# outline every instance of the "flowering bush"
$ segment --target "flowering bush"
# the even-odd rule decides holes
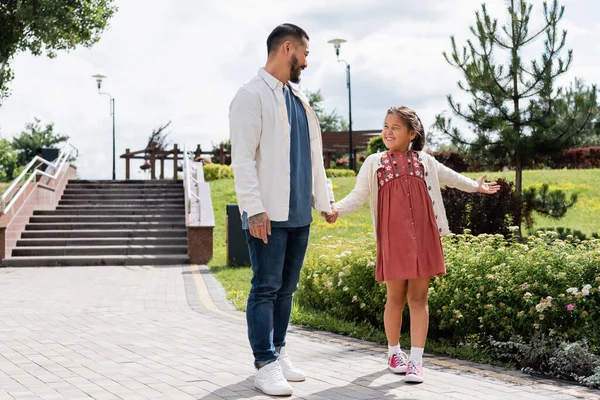
[[[233,170],[230,166],[226,165],[216,164],[205,164],[203,167],[205,181],[212,181],[220,179],[229,179],[233,178]]]
[[[527,341],[537,333],[567,341],[587,339],[593,352],[598,353],[600,346],[600,240],[580,241],[571,237],[561,241],[554,232],[539,232],[522,243],[498,234],[473,236],[468,233],[458,235],[448,235],[442,239],[448,274],[432,279],[429,296],[430,320],[430,337],[449,339],[456,343],[474,340],[482,344],[489,344],[489,340],[506,341],[518,334]],[[376,329],[383,329],[382,317],[385,299],[385,285],[375,281],[375,245],[372,235],[353,239],[328,237],[312,241],[302,273],[297,299],[300,305],[327,312],[338,317],[357,322],[369,321]]]
[[[298,304],[314,309],[326,311],[332,315],[346,320],[357,321],[367,321],[377,327],[383,326],[383,317],[382,312],[385,299],[385,285],[377,282],[374,278],[375,266],[375,243],[372,237],[366,236],[350,240],[344,239],[338,239],[328,236],[313,244],[307,255],[302,271],[301,282],[296,298]]]
[[[356,176],[356,172],[354,170],[346,169],[326,169],[326,174],[328,178],[349,177],[354,177]]]

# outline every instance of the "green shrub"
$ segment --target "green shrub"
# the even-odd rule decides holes
[[[352,177],[356,177],[356,173],[354,170],[346,169],[326,169],[326,174],[328,178]]]
[[[206,164],[203,168],[205,181],[212,181],[220,179],[229,179],[233,178],[233,170],[230,166],[226,165],[214,164]]]
[[[458,345],[468,343],[489,348],[502,342],[507,343],[503,348],[517,365],[538,367],[551,371],[561,369],[558,354],[582,350],[575,347],[560,347],[569,343],[585,340],[592,353],[600,353],[600,240],[559,239],[555,232],[538,232],[521,243],[515,238],[506,238],[500,234],[474,236],[467,233],[459,235],[446,235],[442,240],[448,274],[433,278],[429,291],[429,304],[430,316],[429,337],[443,340]],[[296,298],[299,305],[349,321],[370,324],[375,329],[383,329],[383,313],[386,295],[385,284],[375,281],[376,244],[371,235],[355,238],[336,238],[329,236],[312,241],[304,266]],[[572,378],[591,386],[600,383],[600,375],[585,377],[581,370],[567,372]],[[536,337],[550,338],[554,346],[536,345]],[[511,343],[517,335],[530,349]],[[595,364],[588,362],[585,371],[590,372]],[[404,318],[405,332],[408,318]],[[408,317],[408,306],[404,313]],[[541,365],[540,359],[547,360]]]
[[[490,336],[496,340],[508,340],[515,335],[521,335],[527,340],[537,333],[559,335],[568,340],[588,339],[592,349],[597,353],[600,343],[600,240],[580,241],[576,239],[559,240],[553,232],[539,233],[523,243],[497,235],[448,235],[442,239],[448,274],[432,279],[429,296],[430,316],[430,337],[449,339],[458,344],[468,338],[484,343]],[[383,328],[382,317],[386,287],[374,280],[375,245],[372,237],[336,239],[326,237],[312,242],[303,270],[297,298],[300,304],[357,322],[369,321],[378,329]]]
[[[536,230],[543,231],[549,231],[556,232],[558,238],[563,240],[568,239],[570,235],[571,237],[580,240],[585,240],[589,237],[583,233],[579,230],[573,230],[569,228],[559,227],[554,228],[540,228]],[[590,238],[600,239],[600,235],[597,233],[591,233]]]
[[[526,343],[521,336],[516,336],[505,342],[490,340],[491,352],[495,359],[514,363],[525,372],[541,374],[561,379],[574,380],[591,387],[598,386],[596,380],[600,375],[596,376],[600,363],[600,357],[591,353],[587,341],[583,340],[569,343],[564,341],[560,336],[551,337],[537,333]]]

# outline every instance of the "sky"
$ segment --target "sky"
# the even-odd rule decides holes
[[[334,110],[347,119],[348,101],[344,65],[337,62],[334,49],[327,41],[334,38],[346,39],[339,56],[351,64],[353,129],[380,129],[387,109],[393,105],[406,105],[415,109],[426,127],[433,123],[435,115],[448,110],[446,95],[451,94],[458,99],[468,100],[456,85],[461,73],[445,61],[441,52],[450,51],[450,36],[454,35],[461,48],[472,35],[469,31],[482,0],[442,0],[417,2],[405,0],[222,0],[121,0],[116,2],[119,9],[99,42],[91,48],[80,48],[52,59],[20,52],[12,62],[15,78],[10,84],[12,95],[0,106],[0,136],[11,139],[37,117],[44,123],[54,123],[56,132],[68,135],[72,144],[79,150],[78,174],[81,179],[110,179],[112,171],[112,122],[108,97],[99,95],[93,75],[99,73],[107,76],[101,88],[115,98],[117,166],[117,179],[124,179],[125,162],[117,157],[128,148],[133,151],[143,149],[152,131],[170,121],[168,141],[193,148],[199,143],[205,152],[228,137],[228,107],[238,88],[254,76],[266,60],[266,38],[275,26],[284,22],[296,23],[307,31],[311,39],[308,67],[302,74],[301,89],[312,91],[321,90],[326,111]],[[559,28],[568,30],[566,49],[573,49],[574,58],[571,68],[558,82],[566,86],[576,77],[583,78],[588,84],[600,82],[600,2],[593,0],[562,0],[567,9]],[[489,13],[503,24],[506,20],[505,0],[486,1]],[[543,1],[533,0],[532,29],[541,23]],[[143,162],[139,160],[132,165],[132,179],[145,179],[138,167]],[[540,40],[528,50],[529,55],[539,54]]]

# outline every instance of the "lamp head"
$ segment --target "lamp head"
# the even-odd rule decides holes
[[[98,89],[99,91],[101,88],[102,80],[107,77],[100,74],[97,74],[92,76],[94,78],[95,78],[97,83]]]

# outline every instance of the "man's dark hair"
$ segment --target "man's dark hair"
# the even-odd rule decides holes
[[[286,40],[292,40],[297,43],[301,43],[304,37],[308,42],[309,38],[307,33],[301,28],[295,25],[289,23],[285,23],[278,26],[271,32],[267,39],[267,50],[269,55],[283,44]]]

